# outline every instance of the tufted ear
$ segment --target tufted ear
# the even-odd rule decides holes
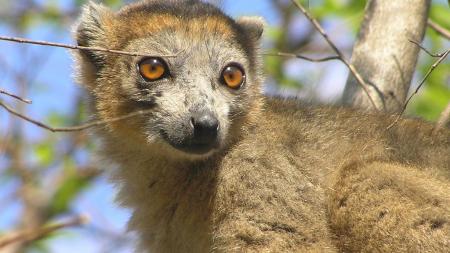
[[[113,12],[103,5],[95,3],[91,1],[83,7],[81,15],[78,24],[75,29],[75,37],[76,41],[79,46],[96,47],[107,48],[108,46],[107,42],[109,42],[107,30],[111,27],[113,19]],[[80,51],[96,66],[101,66],[104,61],[104,54],[97,51]]]
[[[264,27],[266,23],[262,17],[254,16],[251,16],[247,17],[242,17],[237,20],[237,24],[241,26],[244,30],[255,42],[259,42],[262,36],[264,29]]]

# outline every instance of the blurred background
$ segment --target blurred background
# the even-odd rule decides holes
[[[70,133],[52,133],[21,120],[0,108],[0,245],[2,236],[11,236],[25,228],[39,228],[45,225],[63,223],[81,215],[90,217],[89,222],[81,226],[68,226],[37,240],[27,243],[17,243],[8,247],[0,247],[0,252],[132,252],[133,235],[126,232],[126,223],[130,212],[114,204],[115,189],[109,183],[104,172],[110,168],[98,161],[93,151],[96,145],[95,139],[86,131]],[[29,45],[0,41],[0,89],[34,101],[30,106],[0,94],[0,100],[22,113],[55,127],[79,125],[89,120],[89,113],[86,109],[84,91],[73,82],[72,73],[73,63],[69,51],[60,48]],[[255,15],[264,17],[268,24],[264,40],[264,51],[272,53],[284,52],[299,53],[313,57],[329,56],[333,54],[329,47],[289,0],[223,0],[213,2],[219,5],[231,16]],[[264,90],[267,94],[299,97],[305,100],[326,103],[337,103],[344,88],[348,73],[346,67],[339,61],[313,63],[297,59],[265,56],[267,79]],[[74,44],[70,31],[85,0],[0,0],[0,35]],[[352,46],[364,13],[365,0],[310,0],[304,3],[314,16],[318,18],[334,42],[350,59]],[[433,73],[408,108],[407,114],[434,121],[450,101],[450,59],[446,59]],[[431,11],[431,19],[450,30],[450,9],[446,0],[434,0]],[[431,51],[437,53],[450,48],[450,43],[428,28],[424,45]],[[421,51],[413,86],[417,84],[435,60]],[[104,4],[116,9],[128,1],[106,0]]]

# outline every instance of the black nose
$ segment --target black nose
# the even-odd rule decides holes
[[[194,134],[194,143],[202,145],[211,144],[216,141],[218,133],[220,127],[219,122],[216,117],[212,113],[208,112],[204,112],[196,114],[191,117],[191,123],[193,128]]]

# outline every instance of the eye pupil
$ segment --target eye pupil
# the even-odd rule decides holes
[[[238,66],[232,65],[228,65],[230,66],[225,67],[222,73],[222,76],[224,84],[233,89],[237,89],[241,87],[245,80],[245,75],[242,69]]]
[[[163,78],[167,75],[168,71],[167,66],[163,60],[158,58],[148,58],[150,59],[145,59],[139,63],[139,71],[142,77],[147,80],[150,81],[155,81]]]

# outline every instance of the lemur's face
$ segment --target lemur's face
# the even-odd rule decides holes
[[[206,154],[220,148],[226,142],[227,136],[234,122],[249,109],[249,89],[253,88],[255,81],[250,70],[250,65],[243,51],[227,41],[219,40],[207,34],[200,37],[181,31],[172,30],[150,35],[148,37],[132,40],[124,50],[135,52],[144,52],[161,57],[122,57],[115,67],[117,72],[121,72],[118,84],[126,102],[134,104],[136,110],[145,109],[150,109],[151,113],[145,118],[145,125],[143,130],[149,143],[164,142],[175,148],[187,153],[200,154]],[[173,57],[165,57],[160,55],[173,55]]]
[[[184,154],[194,157],[206,157],[225,146],[240,130],[245,123],[253,106],[258,105],[260,78],[256,48],[259,36],[262,31],[260,24],[251,23],[248,19],[239,24],[217,12],[218,16],[205,15],[186,17],[182,17],[165,13],[155,13],[139,9],[139,4],[116,14],[97,14],[101,21],[96,23],[100,25],[104,23],[112,26],[102,28],[101,33],[105,35],[107,43],[116,44],[113,48],[125,51],[144,53],[149,56],[130,56],[92,53],[81,56],[92,64],[98,73],[94,77],[94,87],[90,87],[95,99],[96,108],[99,116],[105,119],[138,111],[149,112],[137,117],[111,123],[110,128],[118,138],[128,138],[141,146],[143,138],[146,144],[174,151],[169,153]],[[83,45],[98,45],[90,42],[103,42],[94,39],[88,28],[89,23],[82,21],[78,29],[78,42]],[[86,65],[81,74],[87,76],[86,69]],[[200,3],[200,7],[211,7]],[[92,16],[92,10],[87,15]]]

